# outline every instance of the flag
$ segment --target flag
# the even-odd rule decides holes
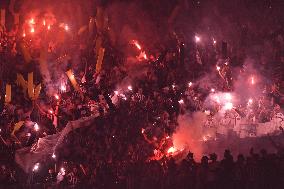
[[[97,73],[100,72],[102,66],[104,55],[105,49],[104,48],[100,48],[98,58],[97,57],[96,71]]]
[[[34,97],[34,91],[33,76],[33,72],[29,73],[28,74],[28,94],[31,99],[35,98]]]
[[[11,135],[15,136],[15,132],[16,132],[24,125],[24,121],[20,121],[16,123],[12,132]]]
[[[5,22],[6,10],[5,9],[1,9],[1,13],[0,16],[1,20],[0,24],[1,26],[5,26]]]
[[[32,100],[35,100],[39,97],[41,89],[41,84],[38,84],[34,90],[34,96]]]
[[[5,99],[5,103],[10,103],[11,101],[11,94],[12,90],[11,89],[11,85],[10,84],[6,84],[6,90]]]
[[[85,127],[94,126],[93,123],[97,116],[91,116],[89,117],[85,117],[78,119],[80,120],[72,121],[68,122],[66,126],[62,131],[58,133],[53,135],[49,135],[45,137],[41,138],[34,144],[30,147],[27,147],[16,150],[15,156],[15,160],[18,165],[27,173],[31,172],[33,167],[35,163],[38,163],[44,159],[49,155],[51,159],[51,155],[55,152],[57,148],[63,141],[67,134],[74,130],[78,128]]]
[[[24,43],[20,43],[20,48],[23,56],[26,63],[28,63],[32,60],[29,50],[28,50],[26,45]]]
[[[71,69],[67,71],[66,74],[68,77],[73,87],[76,91],[80,91],[78,84],[73,73]]]

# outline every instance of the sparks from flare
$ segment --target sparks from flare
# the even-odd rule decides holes
[[[195,36],[195,40],[197,43],[201,41],[199,40],[201,40],[199,36]]]
[[[35,23],[34,18],[31,18],[29,22],[30,24],[34,25]]]
[[[61,92],[66,92],[66,87],[63,83],[60,88]]]
[[[141,45],[137,42],[139,41],[133,40],[133,43],[136,47],[137,48],[140,50],[142,49]]]
[[[69,26],[67,25],[65,25],[64,28],[67,32],[69,30]]]
[[[54,96],[56,100],[59,100],[60,98],[58,94],[55,94]]]
[[[33,168],[33,171],[37,171],[39,168],[39,163],[36,163]]]
[[[225,110],[229,110],[233,109],[233,104],[231,102],[227,102],[226,104],[225,102],[224,108]]]
[[[251,77],[251,84],[254,85],[255,83],[254,77]]]
[[[37,131],[39,130],[39,126],[36,122],[34,125],[34,130]]]
[[[184,103],[183,99],[182,99],[178,101],[180,105],[181,104],[185,104]]]
[[[169,148],[167,152],[168,154],[172,154],[176,152],[178,150],[176,148],[172,146],[172,147]]]

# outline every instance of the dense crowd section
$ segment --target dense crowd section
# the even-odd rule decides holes
[[[200,189],[215,188],[281,188],[284,183],[284,150],[278,146],[278,154],[268,154],[264,149],[259,154],[251,150],[250,156],[246,157],[240,154],[234,161],[230,151],[226,150],[222,159],[218,160],[215,153],[202,157],[201,161],[195,160],[193,152],[178,160],[168,151],[173,144],[171,137],[178,127],[178,116],[202,111],[208,117],[203,129],[217,126],[211,123],[213,118],[223,107],[217,103],[208,105],[206,101],[209,95],[218,92],[232,92],[239,76],[246,78],[247,65],[243,63],[247,56],[246,52],[254,42],[254,34],[245,30],[249,28],[240,28],[240,41],[247,41],[236,45],[230,50],[221,51],[221,42],[215,41],[206,47],[198,44],[200,39],[193,36],[194,40],[190,42],[183,41],[184,36],[172,33],[163,46],[142,60],[136,57],[137,52],[134,45],[129,45],[133,52],[131,58],[112,46],[107,31],[94,33],[91,37],[70,37],[65,44],[48,41],[48,56],[51,64],[60,70],[63,66],[62,75],[51,77],[55,84],[45,83],[40,66],[40,46],[48,39],[25,37],[17,26],[9,31],[3,26],[0,31],[0,82],[1,86],[0,151],[0,186],[15,188],[32,186],[51,188],[164,188],[196,188]],[[234,108],[230,108],[225,116],[232,112],[241,117],[245,117],[253,123],[269,122],[283,108],[284,80],[282,72],[284,65],[283,61],[284,37],[281,29],[261,34],[265,44],[271,48],[270,59],[265,64],[257,62],[255,66],[261,77],[270,77],[268,81],[264,79],[257,84],[263,93],[252,98],[249,107],[247,99],[238,103]],[[28,173],[24,173],[14,162],[14,156],[17,149],[32,146],[39,138],[60,132],[68,122],[89,116],[96,116],[93,126],[77,129],[70,133],[52,156],[46,157]],[[43,87],[38,99],[32,101],[16,82],[18,72],[25,76],[30,72],[34,72],[34,83],[42,83]],[[105,53],[101,72],[96,72],[97,50],[95,46],[98,36],[103,39]],[[80,87],[79,91],[73,88],[65,73],[70,67]],[[12,101],[5,104],[5,86],[8,83],[12,85]],[[31,61],[27,63],[25,53],[21,46],[24,42],[31,55]],[[68,57],[65,52],[68,47],[72,48],[71,52],[77,56]],[[216,138],[225,136],[215,128]],[[23,125],[15,131],[15,125],[23,120]],[[254,58],[258,60],[266,56],[264,52]],[[52,94],[48,94],[49,88],[56,89]],[[209,80],[201,81],[210,73]]]

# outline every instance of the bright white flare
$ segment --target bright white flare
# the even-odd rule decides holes
[[[37,131],[39,130],[39,126],[36,122],[34,125],[34,130]]]
[[[233,104],[231,102],[227,102],[226,104],[225,102],[224,108],[225,110],[229,110],[233,109]]]
[[[232,100],[232,95],[230,93],[226,93],[225,95],[225,99],[229,101]]]
[[[176,152],[178,150],[176,148],[172,147],[170,147],[167,152],[167,153],[171,154]]]
[[[185,104],[184,103],[183,99],[182,99],[178,101],[180,105],[181,104]]]
[[[200,37],[199,36],[195,36],[195,40],[196,42],[200,42]]]
[[[37,171],[39,168],[39,163],[36,163],[33,168],[33,171]]]

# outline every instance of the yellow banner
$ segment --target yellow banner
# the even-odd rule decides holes
[[[6,10],[5,9],[1,9],[1,13],[0,16],[1,20],[0,24],[1,26],[5,26],[5,22]]]
[[[11,97],[11,91],[12,93],[11,85],[10,84],[6,84],[6,90],[5,99],[5,103],[10,103],[12,98]]]
[[[24,122],[25,121],[20,121],[16,123],[13,130],[11,134],[14,136],[16,131],[17,131],[23,126]]]
[[[24,43],[20,43],[20,48],[24,58],[25,62],[28,63],[32,60],[29,50],[28,50],[26,45]]]
[[[72,85],[76,91],[80,91],[80,89],[74,75],[71,69],[66,72],[66,73]]]
[[[104,48],[100,48],[99,54],[97,59],[96,70],[97,73],[101,71],[99,70],[101,70],[103,61],[105,49]]]
[[[37,98],[39,97],[41,90],[41,84],[39,84],[39,86],[38,84],[34,90],[34,95],[33,100],[39,99]]]
[[[33,76],[33,72],[29,73],[28,74],[28,94],[31,99],[35,98],[34,97],[34,91]]]

